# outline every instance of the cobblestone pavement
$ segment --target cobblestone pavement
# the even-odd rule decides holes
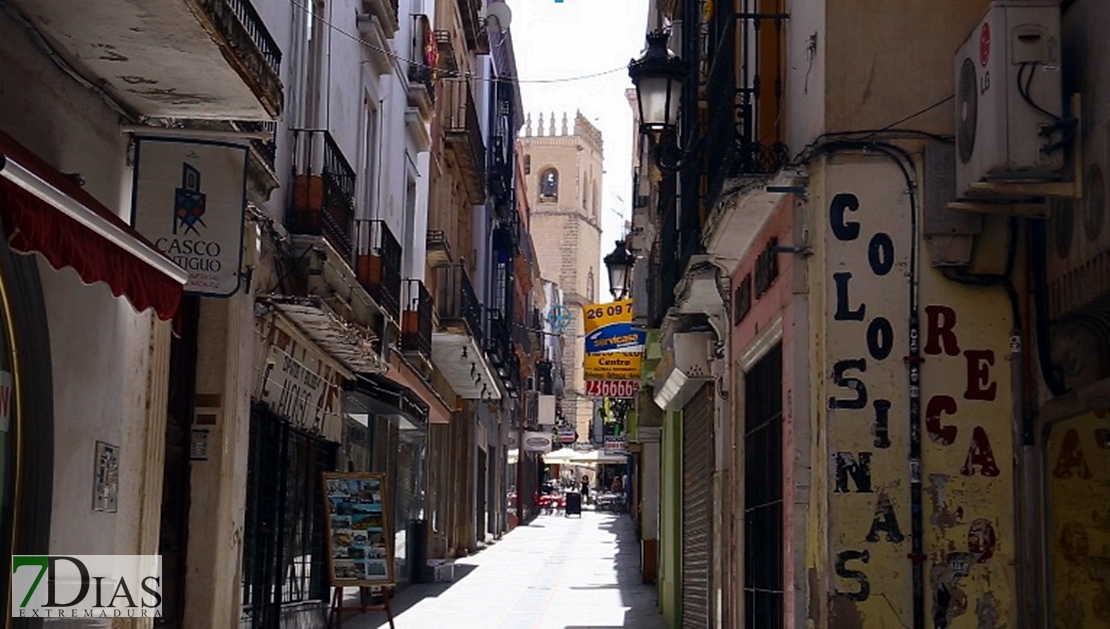
[[[408,586],[393,599],[396,629],[591,629],[635,628],[640,629],[665,629],[665,624],[657,611],[655,585],[643,584],[638,566],[638,545],[630,518],[584,510],[581,518],[542,514],[529,525],[517,528],[480,553],[456,561],[455,582]],[[344,616],[343,629],[369,629],[388,626],[383,612]],[[355,605],[353,595],[347,604]]]

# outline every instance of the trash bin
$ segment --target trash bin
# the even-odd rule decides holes
[[[566,501],[564,515],[566,517],[575,514],[581,517],[582,509],[582,495],[577,492],[569,492],[565,495]]]
[[[410,522],[409,529],[409,556],[411,560],[411,580],[416,583],[431,583],[434,577],[432,568],[427,565],[428,524],[426,520],[417,519]]]

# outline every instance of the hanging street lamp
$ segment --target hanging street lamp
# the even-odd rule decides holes
[[[636,260],[635,256],[627,249],[625,240],[617,240],[615,249],[605,257],[603,261],[607,269],[609,280],[609,290],[615,301],[623,299],[630,294],[632,270]]]

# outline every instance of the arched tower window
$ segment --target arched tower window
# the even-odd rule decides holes
[[[589,210],[590,205],[589,205],[591,181],[590,174],[585,174],[585,184],[582,188],[582,206],[583,214]]]
[[[593,203],[592,208],[593,216],[595,220],[599,220],[599,211],[600,201],[598,193],[597,181],[592,183],[592,191]]]
[[[539,202],[558,202],[558,171],[554,168],[547,168],[541,173],[539,183]]]

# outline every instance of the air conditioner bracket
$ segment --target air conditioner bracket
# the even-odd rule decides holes
[[[947,203],[948,209],[995,214],[1016,215],[1031,218],[1044,218],[1048,215],[1047,198],[1064,198],[1081,199],[1084,179],[1080,122],[1074,130],[1074,139],[1071,143],[1071,159],[1074,171],[1072,181],[1060,182],[1027,182],[1017,183],[995,182],[981,182],[971,183],[970,187],[974,192],[982,194],[983,198],[964,199]],[[1077,93],[1071,97],[1071,116],[1081,121],[1081,95]]]

